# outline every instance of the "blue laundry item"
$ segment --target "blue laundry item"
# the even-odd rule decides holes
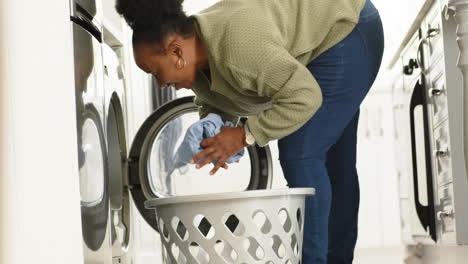
[[[183,166],[189,163],[192,158],[197,154],[203,150],[200,144],[204,139],[208,138],[213,137],[218,134],[223,126],[235,127],[232,123],[228,121],[224,123],[219,115],[211,113],[204,118],[196,122],[189,127],[182,142],[177,151],[174,157],[175,167],[178,168]],[[243,148],[240,152],[234,155],[227,160],[226,163],[232,163],[238,161],[244,154],[245,150]],[[213,164],[216,164],[217,160],[213,160]]]

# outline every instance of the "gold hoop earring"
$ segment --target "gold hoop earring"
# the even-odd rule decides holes
[[[182,69],[186,66],[186,62],[183,58],[179,58],[176,63],[176,68],[180,70],[181,69]]]

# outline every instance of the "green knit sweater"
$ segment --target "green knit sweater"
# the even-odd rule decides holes
[[[226,120],[237,122],[239,117],[244,116],[248,117],[247,125],[259,146],[265,146],[269,141],[287,136],[298,129],[313,116],[322,103],[322,94],[318,83],[305,66],[316,57],[346,37],[352,30],[358,21],[360,12],[366,0],[223,0],[194,16],[197,30],[208,54],[210,78],[199,72],[193,90],[196,95],[195,103],[199,106],[200,117],[204,117],[211,112],[218,113]]]

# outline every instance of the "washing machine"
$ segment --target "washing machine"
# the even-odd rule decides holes
[[[198,170],[191,166],[175,167],[175,153],[183,138],[188,127],[199,119],[196,106],[193,102],[193,97],[184,97],[173,100],[164,104],[153,112],[143,123],[137,133],[125,158],[124,111],[120,111],[119,107],[125,105],[118,101],[118,97],[113,96],[109,105],[107,126],[110,187],[110,200],[112,216],[111,222],[114,263],[131,263],[131,250],[128,249],[133,237],[131,207],[136,205],[137,211],[154,231],[158,232],[154,211],[145,208],[144,203],[147,199],[179,195],[260,189],[267,189],[271,187],[272,181],[272,163],[269,148],[249,147],[245,155],[238,164],[232,164],[228,170],[219,171],[215,177],[209,175],[209,166]],[[139,248],[130,247],[135,251]]]
[[[112,263],[112,250],[110,242],[111,234],[109,212],[109,172],[104,125],[105,121],[104,98],[104,71],[102,53],[102,28],[101,24],[99,6],[96,2],[87,0],[70,1],[71,15],[71,25],[73,36],[76,111],[80,196],[83,247],[85,263]]]
[[[125,86],[127,69],[136,65],[123,65],[124,49],[116,46],[110,47],[103,41],[102,26],[99,17],[99,2],[88,0],[72,1],[72,21],[75,65],[75,81],[80,179],[80,185],[83,239],[85,263],[136,263],[133,259],[134,251],[139,251],[134,240],[135,234],[132,212],[139,214],[154,231],[158,232],[154,210],[145,209],[144,202],[149,199],[169,196],[272,188],[272,163],[269,147],[250,146],[239,163],[231,164],[228,170],[221,169],[216,176],[209,176],[210,165],[198,170],[191,165],[181,167],[176,165],[174,156],[184,137],[186,129],[200,118],[192,96],[184,97],[158,103],[154,112],[147,117],[132,140],[127,135],[127,118],[129,114],[125,92],[129,89],[141,89],[141,87]],[[155,248],[157,252],[162,248]]]
[[[176,152],[183,139],[187,128],[199,119],[197,107],[194,103],[192,96],[177,98],[164,103],[158,108],[143,122],[135,136],[128,151],[125,144],[128,139],[126,132],[126,115],[128,114],[125,101],[125,68],[120,64],[116,51],[104,45],[105,104],[105,124],[108,162],[109,166],[109,180],[112,244],[114,263],[132,263],[132,250],[140,250],[132,246],[134,234],[132,219],[132,206],[136,207],[137,211],[154,231],[158,232],[154,211],[145,208],[144,203],[147,199],[179,195],[260,189],[269,189],[272,184],[272,164],[269,147],[262,148],[254,146],[248,148],[245,155],[238,164],[232,164],[229,169],[219,171],[215,177],[209,175],[209,166],[198,170],[190,165],[177,168],[174,157]],[[132,90],[138,87],[128,87]]]

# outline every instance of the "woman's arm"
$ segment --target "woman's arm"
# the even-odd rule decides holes
[[[310,119],[320,106],[322,102],[322,94],[319,85],[308,69],[288,53],[285,49],[278,47],[274,47],[268,52],[272,55],[266,57],[270,60],[254,65],[259,68],[255,71],[247,72],[234,65],[229,66],[231,76],[237,83],[236,89],[248,89],[254,91],[261,96],[266,96],[272,98],[272,108],[250,117],[247,122],[249,128],[257,143],[261,146],[266,145],[269,141],[281,138],[294,132]]]

